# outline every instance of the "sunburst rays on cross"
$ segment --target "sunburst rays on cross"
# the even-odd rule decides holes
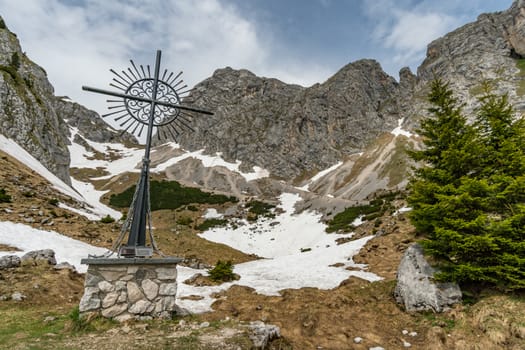
[[[153,127],[158,139],[167,139],[171,136],[175,141],[185,128],[193,131],[191,124],[193,117],[191,113],[179,108],[173,107],[174,104],[180,107],[182,99],[188,96],[191,91],[182,78],[182,71],[176,74],[165,69],[158,79],[157,96],[157,106],[159,110],[155,112]],[[125,98],[108,100],[110,112],[102,115],[102,117],[110,119],[124,132],[128,132],[140,139],[149,122],[150,108],[151,104],[147,101]],[[131,66],[119,73],[113,69],[109,70],[114,76],[110,85],[128,96],[151,98],[152,88],[154,80],[150,66],[136,65],[134,61],[130,60]]]

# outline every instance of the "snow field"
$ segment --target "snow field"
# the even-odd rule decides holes
[[[240,280],[216,286],[194,287],[182,282],[196,273],[208,274],[205,270],[198,270],[178,266],[178,305],[193,313],[209,311],[214,300],[211,295],[234,284],[248,286],[263,294],[277,296],[282,289],[310,287],[326,289],[334,288],[351,275],[371,281],[380,280],[379,276],[363,270],[366,266],[355,264],[352,258],[372,236],[338,245],[336,239],[350,235],[325,234],[325,225],[320,222],[321,215],[306,211],[294,215],[294,205],[302,199],[296,194],[285,193],[280,196],[282,213],[271,219],[263,219],[253,223],[244,222],[235,229],[226,227],[212,229],[201,234],[210,241],[226,244],[245,253],[259,255],[262,259],[236,265],[233,271],[240,275]],[[0,252],[0,255],[23,255],[29,251],[48,248],[55,250],[57,262],[69,262],[80,272],[85,272],[88,267],[79,263],[90,254],[99,255],[108,251],[64,236],[52,231],[38,230],[26,225],[0,221],[0,243],[20,248],[21,252]],[[53,175],[34,158],[14,142],[0,135],[0,149],[21,161],[46,178],[60,191],[79,201],[87,203],[92,207],[88,213],[74,208],[92,220],[108,214],[119,219],[120,213],[100,203],[100,198],[105,192],[95,190],[91,184],[72,179],[74,190]],[[93,154],[74,142],[70,147],[71,167],[88,168],[100,167],[109,172],[108,178],[124,171],[129,171],[131,166],[140,163],[144,150],[127,148],[118,144],[100,144],[87,141],[90,146],[100,152],[107,153],[109,149],[120,154],[122,158],[115,161],[89,159]],[[171,165],[188,157],[194,157],[201,160],[205,166],[224,166],[243,175],[248,181],[267,176],[268,172],[257,167],[253,173],[241,173],[238,168],[241,162],[231,163],[225,162],[222,158],[203,155],[201,150],[173,158],[151,170],[162,171]],[[222,217],[215,209],[209,209],[205,214],[206,218]],[[185,300],[181,298],[191,295],[202,296],[201,300]],[[341,164],[337,164],[319,175],[318,179]],[[346,267],[358,268],[350,271]],[[61,203],[62,207],[73,209]],[[73,137],[77,130],[72,129]]]

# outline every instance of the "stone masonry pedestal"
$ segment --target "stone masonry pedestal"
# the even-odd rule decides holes
[[[107,318],[111,318],[121,322],[132,319],[171,318],[180,309],[176,306],[177,278],[177,272],[176,265],[183,259],[177,258],[90,258],[81,260],[82,264],[88,264],[84,287],[84,293],[79,306],[79,310],[81,314],[95,313]]]

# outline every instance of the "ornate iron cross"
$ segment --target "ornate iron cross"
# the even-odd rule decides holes
[[[106,101],[115,104],[107,108],[117,110],[102,116],[105,117],[112,117],[115,122],[119,122],[124,131],[129,131],[140,138],[145,127],[146,129],[146,143],[140,178],[137,185],[134,198],[120,236],[113,248],[119,248],[119,255],[126,257],[140,257],[151,256],[156,248],[151,231],[151,221],[149,187],[149,175],[150,153],[153,131],[157,128],[157,136],[166,138],[168,132],[175,140],[184,127],[192,130],[189,124],[193,115],[189,112],[212,115],[214,114],[210,112],[181,105],[181,96],[190,90],[183,91],[187,86],[180,86],[183,82],[180,78],[182,72],[176,75],[165,70],[161,77],[160,75],[161,50],[157,50],[153,77],[149,65],[144,68],[141,64],[139,69],[131,59],[132,66],[120,74],[111,69],[110,71],[116,76],[110,85],[122,91],[118,92],[110,91],[84,86],[83,90],[117,97],[122,99]],[[151,247],[146,247],[146,235],[148,225]],[[120,245],[129,228],[129,234],[126,246]]]

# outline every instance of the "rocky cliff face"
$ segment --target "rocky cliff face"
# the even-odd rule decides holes
[[[480,15],[476,21],[463,26],[434,41],[428,45],[426,58],[419,67],[409,97],[406,112],[408,124],[416,124],[419,119],[426,114],[426,96],[429,90],[428,85],[436,76],[450,83],[460,102],[464,103],[464,110],[468,117],[479,105],[478,98],[484,93],[487,86],[494,92],[501,95],[508,94],[509,99],[517,111],[525,111],[525,103],[523,97],[525,93],[525,0],[516,0],[508,10],[500,12]]]
[[[345,156],[357,152],[381,132],[393,129],[399,117],[399,111],[396,99],[398,84],[382,70],[379,64],[372,60],[361,60],[346,66],[325,82],[308,88],[286,84],[274,79],[260,78],[245,70],[236,71],[230,68],[217,70],[212,77],[197,85],[190,98],[198,105],[214,111],[215,116],[194,118],[195,133],[184,133],[179,142],[188,149],[206,148],[207,152],[221,152],[227,161],[241,160],[246,168],[256,165],[269,169],[273,175],[288,180],[329,167]]]
[[[228,160],[242,160],[245,167],[256,165],[269,169],[273,175],[287,180],[295,179],[295,183],[355,153],[363,150],[382,133],[393,129],[402,117],[406,129],[416,128],[419,120],[427,114],[427,97],[430,83],[436,76],[450,82],[460,101],[465,104],[465,113],[470,114],[479,104],[478,100],[487,84],[498,94],[507,94],[517,110],[524,110],[525,78],[525,0],[520,0],[513,3],[509,10],[497,13],[480,15],[477,21],[466,25],[431,43],[428,47],[427,56],[415,75],[407,68],[401,69],[399,83],[384,73],[377,61],[361,60],[347,65],[325,82],[308,88],[285,84],[274,79],[260,78],[245,70],[237,71],[230,68],[217,70],[212,77],[197,85],[189,100],[200,106],[214,111],[216,116],[196,118],[194,122],[196,132],[183,134],[179,142],[185,147],[192,150],[204,148],[210,153],[219,152]]]
[[[14,140],[36,158],[40,160],[43,165],[65,182],[70,184],[69,170],[70,158],[68,148],[70,132],[69,127],[78,128],[80,133],[86,138],[98,142],[124,142],[135,144],[136,140],[129,134],[122,135],[110,127],[99,117],[97,113],[64,98],[54,96],[54,90],[48,80],[44,70],[29,59],[22,51],[16,35],[10,32],[0,17],[0,133]]]
[[[77,138],[79,134],[89,140],[101,143],[123,143],[129,145],[136,145],[137,141],[133,136],[128,133],[122,133],[114,129],[106,123],[103,120],[97,113],[69,100],[68,98],[55,97],[53,100],[53,105],[58,116],[66,122],[62,125],[66,126],[62,131],[63,135],[71,136],[70,127],[78,129]],[[79,140],[79,143],[83,142]]]
[[[53,88],[47,79],[45,71],[28,59],[26,55],[22,52],[16,36],[7,29],[2,19],[0,17],[0,133],[14,140],[39,160],[45,166],[65,182],[70,184],[69,173],[69,153],[67,147],[68,141],[66,135],[62,132],[65,126],[63,120],[57,115],[53,103],[54,99]]]
[[[214,116],[197,116],[192,123],[195,132],[184,132],[178,141],[185,148],[191,150],[203,149],[210,154],[220,153],[228,161],[242,160],[241,170],[248,171],[255,165],[268,169],[274,179],[279,179],[291,184],[304,186],[314,174],[339,162],[344,163],[330,175],[309,185],[312,194],[362,201],[377,189],[403,187],[408,169],[407,160],[399,156],[406,142],[416,146],[417,139],[385,137],[403,119],[403,129],[415,129],[420,119],[426,115],[427,103],[426,98],[430,81],[436,76],[450,82],[468,114],[475,109],[487,83],[498,94],[506,93],[519,112],[525,110],[523,99],[525,92],[525,0],[517,0],[507,11],[479,16],[478,20],[462,27],[429,44],[426,58],[414,75],[408,68],[401,69],[399,83],[385,73],[376,61],[360,60],[347,65],[325,82],[308,88],[287,84],[275,79],[258,77],[247,70],[219,69],[209,78],[197,85],[185,103],[214,111]],[[30,61],[21,51],[16,36],[3,27],[0,32],[0,132],[14,139],[39,159],[50,169],[66,181],[69,161],[67,149],[69,127],[76,127],[82,136],[98,142],[135,141],[130,137],[121,138],[94,113],[75,103],[55,97],[43,70]],[[231,174],[223,174],[228,181],[209,180],[217,176],[188,160],[180,169],[171,169],[170,176],[188,179],[188,174],[199,174],[204,187],[236,192],[260,193],[260,189],[234,179]],[[76,142],[85,144],[79,137]]]

